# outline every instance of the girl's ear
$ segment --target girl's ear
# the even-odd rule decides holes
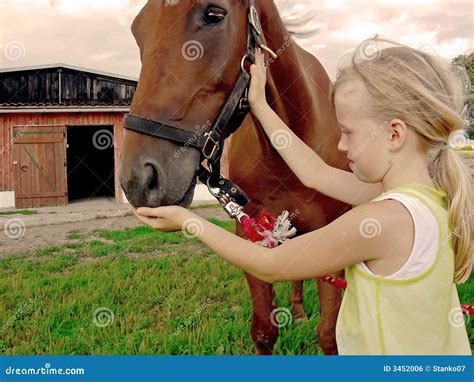
[[[390,121],[389,128],[389,145],[391,150],[395,151],[400,149],[404,143],[407,136],[407,131],[408,129],[404,121],[398,119],[394,119]]]

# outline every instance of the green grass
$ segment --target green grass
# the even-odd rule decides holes
[[[179,354],[254,354],[254,346],[249,334],[249,327],[252,313],[250,296],[245,278],[241,271],[225,262],[197,240],[184,237],[180,232],[161,233],[145,226],[121,231],[100,230],[91,235],[76,231],[70,231],[70,241],[65,245],[40,248],[33,254],[18,254],[0,260],[0,293],[2,300],[0,311],[0,354],[90,354],[94,355]],[[305,285],[305,307],[309,320],[298,326],[290,325],[280,329],[280,336],[275,347],[275,354],[321,354],[314,331],[319,318],[315,281],[307,281]],[[114,322],[104,327],[94,325],[93,314],[99,308],[109,308],[114,314]],[[287,307],[291,283],[277,283],[277,306]],[[458,287],[462,303],[474,302],[474,287],[472,277],[467,284]],[[232,232],[235,222],[208,219]],[[468,325],[472,345],[474,336],[472,320]]]
[[[38,211],[36,210],[12,210],[14,211],[10,211],[0,212],[0,215],[12,215],[16,214],[27,215],[33,215],[38,213]]]
[[[67,234],[67,239],[70,240],[75,240],[79,239],[83,236],[81,230],[77,229],[69,231],[68,236]]]
[[[0,353],[14,354],[254,354],[254,346],[249,334],[251,315],[251,301],[245,277],[241,271],[223,261],[197,240],[184,237],[180,232],[159,233],[146,226],[121,231],[99,231],[89,237],[84,236],[61,247],[53,246],[38,249],[33,256],[26,254],[0,260],[0,293],[5,304],[0,313]],[[318,312],[315,283],[309,281],[305,291],[307,312],[311,318],[301,325],[283,328],[275,349],[275,354],[320,354],[315,335]],[[93,312],[102,306],[110,309],[114,315],[113,323],[105,327],[97,327],[93,322]],[[276,288],[278,305],[287,307],[291,283],[279,283]],[[228,230],[233,231],[235,222],[208,219]],[[75,237],[79,232],[73,231],[70,236]]]
[[[204,204],[193,206],[191,206],[188,208],[192,210],[197,209],[201,209],[205,208],[207,209],[218,208],[222,208],[222,206],[220,204],[216,203],[211,203],[209,204]]]
[[[460,151],[456,151],[460,156],[466,158],[470,159],[474,159],[474,151],[470,150],[458,150]]]

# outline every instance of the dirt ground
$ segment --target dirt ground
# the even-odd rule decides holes
[[[70,221],[65,221],[61,217],[61,215],[49,213],[27,216],[17,214],[13,215],[2,215],[2,221],[4,221],[4,226],[3,233],[0,237],[0,257],[4,257],[17,253],[29,252],[38,248],[54,245],[60,245],[67,242],[69,233],[78,230],[86,237],[92,236],[98,230],[104,229],[111,230],[120,230],[136,227],[142,225],[128,209],[119,208],[118,210],[122,216],[119,216],[117,212],[100,215],[90,215],[91,218],[87,219],[88,216],[81,216],[86,220]],[[215,217],[221,220],[229,220],[228,215],[220,208],[207,208],[195,208],[193,211],[203,218]],[[12,221],[19,218],[25,225],[18,228],[24,234],[20,237],[16,238],[14,237],[21,232],[10,227],[9,231],[6,227],[8,221]]]
[[[83,237],[88,237],[98,230],[102,229],[113,230],[121,230],[141,225],[132,213],[128,204],[116,204],[112,198],[96,198],[91,200],[80,201],[61,207],[46,207],[34,209],[39,213],[33,215],[7,214],[0,214],[0,228],[3,232],[0,236],[0,257],[4,257],[15,253],[26,252],[42,247],[62,244],[68,241],[67,237],[70,232],[76,230],[81,231]],[[204,218],[215,217],[221,220],[229,220],[228,215],[219,207],[215,205],[192,209],[196,213]],[[474,159],[465,159],[471,173],[474,188]],[[5,212],[9,210],[1,210]]]

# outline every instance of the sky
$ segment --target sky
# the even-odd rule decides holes
[[[130,31],[130,24],[147,0],[0,0],[0,68],[7,68],[56,63],[62,63],[134,77],[138,77],[140,69],[138,49]],[[276,0],[283,16],[290,17],[296,12],[315,15],[304,29],[318,28],[318,33],[310,38],[295,41],[318,58],[333,79],[342,56],[354,48],[363,40],[375,34],[450,58],[474,51],[474,0],[304,0]]]

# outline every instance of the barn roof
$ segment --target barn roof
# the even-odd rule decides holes
[[[46,69],[59,69],[63,68],[77,71],[87,73],[91,73],[100,75],[119,79],[123,79],[138,82],[138,77],[128,76],[120,74],[83,67],[62,63],[54,63],[52,64],[47,64],[28,66],[20,67],[4,68],[0,68],[0,73],[5,73],[25,71],[30,71]]]
[[[68,108],[72,109],[83,108],[119,108],[129,107],[137,86],[137,78],[65,64],[52,64],[23,67],[0,69],[0,113],[10,110],[15,110],[36,108],[61,109]]]

